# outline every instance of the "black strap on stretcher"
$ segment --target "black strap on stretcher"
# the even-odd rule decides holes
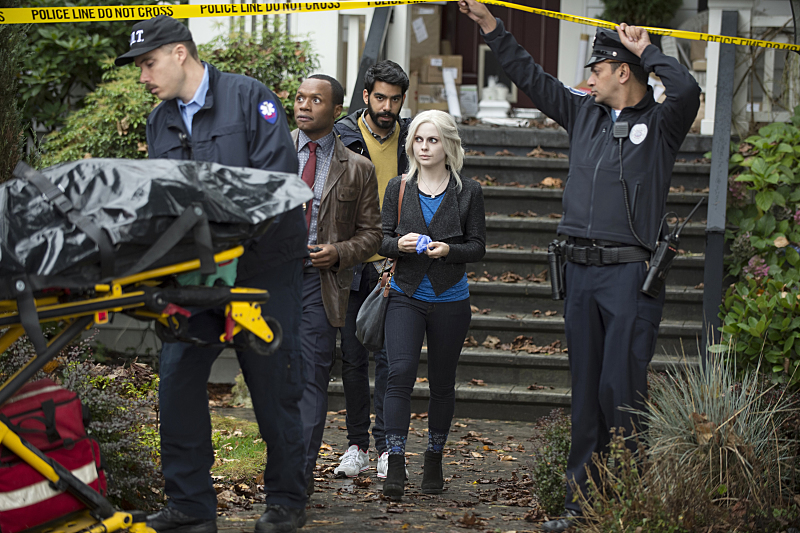
[[[212,274],[216,272],[212,239],[208,218],[200,204],[195,203],[189,206],[170,226],[136,263],[122,277],[143,271],[164,256],[186,236],[191,229],[200,262],[200,274]],[[23,162],[19,162],[12,175],[31,182],[59,212],[88,236],[99,247],[101,263],[101,275],[103,280],[111,280],[114,276],[114,248],[107,234],[87,217],[75,209],[74,205],[60,188],[56,186],[42,174]],[[18,316],[22,325],[38,354],[42,354],[47,348],[47,341],[42,333],[35,303],[33,280],[24,275],[14,278],[12,283],[16,294]]]
[[[14,176],[29,181],[41,192],[45,199],[53,205],[61,214],[82,231],[98,246],[101,258],[101,272],[104,279],[112,278],[114,271],[114,248],[106,233],[87,217],[78,211],[60,188],[56,186],[42,174],[20,160],[13,172]]]

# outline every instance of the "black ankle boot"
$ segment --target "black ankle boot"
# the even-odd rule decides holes
[[[421,489],[424,494],[442,494],[444,483],[442,467],[442,453],[438,453],[431,451],[425,451],[424,458],[423,478],[422,480]]]
[[[395,501],[399,501],[404,494],[405,472],[405,459],[404,455],[389,455],[388,460],[388,467],[387,476],[383,486],[383,495]]]

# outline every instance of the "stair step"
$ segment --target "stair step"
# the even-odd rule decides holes
[[[467,271],[473,271],[479,275],[487,272],[491,275],[500,275],[509,271],[524,277],[532,274],[537,275],[548,268],[547,255],[546,250],[522,250],[494,248],[490,245],[481,261],[468,264]],[[696,255],[682,255],[675,258],[667,280],[667,285],[694,287],[703,282],[704,272],[704,257],[701,253]]]
[[[562,205],[563,189],[526,188],[499,186],[482,186],[486,212],[508,215],[518,212],[525,212],[530,211],[543,215],[562,212]],[[685,193],[672,193],[668,194],[666,212],[676,212],[679,217],[686,217],[701,198],[708,198],[708,193],[683,192]],[[707,202],[704,203],[693,216],[692,220],[696,223],[707,218]]]
[[[519,218],[500,215],[486,216],[487,243],[494,244],[513,244],[526,247],[535,246],[546,249],[547,245],[556,237],[560,218],[538,217]],[[689,222],[681,233],[680,249],[693,253],[703,253],[705,245],[705,224],[694,222]]]
[[[470,281],[469,285],[470,297],[470,303],[481,309],[488,308],[498,313],[515,314],[529,317],[534,309],[538,309],[543,313],[547,310],[556,310],[559,316],[563,316],[564,305],[562,300],[552,300],[550,283],[520,282],[516,283],[492,282],[480,282]],[[665,319],[676,319],[688,317],[702,317],[703,290],[686,287],[667,286],[666,291],[666,301],[663,315]]]
[[[569,136],[563,128],[549,128],[545,129],[529,128],[494,127],[482,125],[474,126],[458,126],[463,145],[468,149],[483,151],[488,155],[492,155],[497,151],[505,149],[523,156],[538,145],[547,150],[568,153],[569,147]],[[712,149],[712,137],[698,134],[688,134],[681,145],[677,158],[691,160],[701,156]]]
[[[473,336],[478,343],[482,343],[489,335],[498,337],[501,343],[511,343],[516,336],[521,335],[531,337],[534,344],[544,346],[558,340],[565,344],[564,321],[562,316],[544,317],[525,316],[518,318],[508,318],[505,313],[492,311],[487,314],[473,314],[468,334]],[[698,354],[698,345],[702,330],[702,322],[686,320],[663,320],[660,324],[656,353],[680,356],[694,356]]]
[[[487,418],[503,420],[534,421],[548,414],[555,408],[569,409],[571,398],[569,389],[560,388],[531,391],[522,386],[511,385],[477,386],[462,382],[456,382],[455,417],[480,418]],[[427,383],[416,383],[411,396],[411,412],[423,413],[428,411],[429,388]],[[330,381],[328,388],[328,410],[338,410],[345,409],[343,386],[340,379]],[[371,379],[370,386],[374,392],[374,383]]]
[[[559,178],[565,183],[568,175],[569,165],[569,159],[485,155],[487,156],[465,156],[462,174],[467,178],[476,177],[483,180],[488,175],[497,179],[498,185],[511,182],[515,182],[525,185],[533,185],[538,184],[546,177]],[[683,187],[687,190],[704,189],[709,186],[710,164],[704,163],[676,162],[673,169],[670,185],[674,187]]]

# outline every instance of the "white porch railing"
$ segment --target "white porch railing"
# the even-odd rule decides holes
[[[792,52],[752,47],[737,47],[735,71],[732,76],[735,89],[733,100],[733,132],[745,136],[755,123],[787,121],[792,114],[794,107],[800,104],[800,55]],[[709,0],[709,34],[720,34],[722,11],[739,11],[738,35],[758,39],[780,42],[792,42],[794,29],[789,2],[768,1],[759,3],[749,0]],[[701,123],[701,134],[713,135],[720,43],[708,43],[707,59],[708,63],[705,116]]]

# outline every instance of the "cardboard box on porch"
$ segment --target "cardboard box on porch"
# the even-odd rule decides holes
[[[416,110],[417,112],[434,109],[445,111],[449,111],[447,97],[444,84],[429,84],[419,83],[417,90],[417,101]]]
[[[430,55],[440,55],[440,50],[442,19],[442,5],[410,5],[411,15],[410,20],[411,24],[410,51],[410,71],[418,71],[421,64],[422,57]]]
[[[417,109],[417,94],[419,82],[419,76],[417,71],[413,71],[408,73],[409,79],[409,86],[404,104],[405,107],[408,108],[412,116],[416,115]]]
[[[420,83],[429,84],[443,84],[442,68],[453,68],[457,69],[457,75],[455,81],[456,85],[462,84],[463,62],[463,58],[459,55],[451,55],[447,56],[439,55],[431,55],[423,57],[419,69],[420,79]]]

